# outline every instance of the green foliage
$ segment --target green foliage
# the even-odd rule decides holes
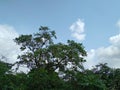
[[[69,86],[71,86],[71,89],[69,90],[106,90],[106,86],[105,85],[102,81],[103,80],[100,80],[99,76],[94,74],[91,70],[85,70],[84,72],[80,72],[76,74],[75,73],[75,77],[70,79],[68,82]]]
[[[45,64],[46,53],[46,49],[49,45],[53,44],[53,39],[51,38],[56,38],[55,32],[50,30],[49,28],[45,27],[43,27],[41,26],[38,33],[36,33],[32,35],[22,35],[17,38],[14,40],[17,44],[21,46],[21,51],[27,51],[27,52],[20,56],[18,56],[18,60],[19,58],[20,60],[19,62],[15,62],[18,63],[18,65],[22,64],[26,64],[30,69],[43,67]]]
[[[48,69],[48,71],[52,71],[50,70],[56,71],[54,70],[59,69],[59,72],[66,73],[66,71],[71,70],[69,71],[73,70],[71,71],[77,71],[81,69],[83,69],[83,67],[82,63],[86,61],[84,60],[83,56],[87,56],[86,55],[85,49],[84,51],[83,48],[82,44],[77,43],[73,41],[68,40],[68,43],[66,44],[59,43],[57,44],[50,45],[47,50],[46,57],[47,55],[47,63],[48,61],[46,69]]]
[[[108,88],[108,90],[120,90],[120,69],[119,68],[117,69],[111,69],[111,72],[109,74],[107,78],[109,80],[106,80],[106,85]]]
[[[87,55],[82,44],[80,43],[76,43],[76,42],[72,40],[68,40],[66,44],[60,43],[54,44],[53,40],[57,37],[54,31],[52,31],[47,27],[45,27],[41,26],[38,33],[27,35],[22,35],[17,38],[14,40],[20,47],[21,51],[25,51],[24,52],[23,54],[18,56],[19,61],[14,64],[21,65],[27,65],[27,67],[31,70],[27,74],[23,73],[17,73],[13,72],[13,73],[10,72],[11,68],[14,65],[0,61],[0,90],[120,90],[120,69],[113,69],[107,66],[107,64],[99,64],[95,66],[92,70],[88,70],[84,68],[83,64],[86,60],[83,58]]]
[[[12,66],[12,64],[6,63],[2,61],[0,61],[0,76],[8,72],[9,72],[9,71]]]
[[[57,73],[53,72],[50,73],[49,74],[47,70],[40,68],[42,69],[35,69],[28,73],[28,90],[61,90],[62,89],[64,84],[63,85],[63,81],[59,78]]]
[[[6,63],[2,61],[0,61],[0,90],[25,90],[26,84],[25,86],[26,78],[26,74],[22,73],[14,74],[16,75],[12,74],[11,70],[12,66],[12,64]]]
[[[33,35],[22,35],[15,39],[15,42],[20,45],[21,45],[21,48],[19,48],[23,51],[27,50],[27,52],[22,55],[18,56],[18,59],[20,59],[20,61],[16,63],[19,65],[21,65],[26,64],[31,70],[35,68],[43,68],[48,71],[54,71],[58,69],[59,69],[59,72],[61,72],[65,73],[66,70],[68,70],[67,66],[70,64],[71,64],[71,67],[69,67],[70,70],[75,70],[82,69],[83,67],[82,63],[85,62],[83,56],[86,56],[86,50],[85,52],[84,48],[81,43],[77,43],[73,41],[68,40],[67,44],[57,43],[59,44],[54,44],[53,42],[53,38],[56,38],[55,32],[50,30],[48,27],[45,27],[41,26],[38,33],[36,33]]]

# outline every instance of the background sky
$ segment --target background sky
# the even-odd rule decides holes
[[[87,50],[88,56],[86,57],[87,61],[88,62],[84,65],[89,68],[101,62],[103,63],[107,62],[109,66],[114,67],[120,67],[120,37],[119,33],[120,27],[120,0],[0,0],[0,54],[3,56],[7,56],[8,60],[12,62],[16,61],[17,54],[21,53],[20,52],[17,45],[13,42],[13,39],[21,34],[27,34],[37,32],[39,27],[42,26],[47,26],[53,30],[55,30],[58,38],[55,42],[61,42],[65,43],[68,39],[78,41],[76,42],[82,43],[85,47],[86,52]]]

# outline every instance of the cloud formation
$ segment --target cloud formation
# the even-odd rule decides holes
[[[91,50],[87,52],[87,57],[85,59],[88,61],[84,63],[85,68],[87,68],[91,69],[93,65],[94,66],[98,64],[97,60],[96,62],[95,54],[96,56],[96,51],[93,49],[91,49]]]
[[[76,38],[76,39],[81,41],[85,39],[84,28],[85,27],[85,23],[80,19],[77,20],[77,21],[73,23],[70,27],[70,29],[72,33],[72,35],[71,33],[72,37]]]
[[[108,67],[109,66],[113,68],[120,68],[120,34],[113,36],[109,38],[110,45],[106,47],[101,47],[97,49],[94,49],[88,52],[88,55],[86,59],[87,59],[87,61],[85,65],[87,68],[91,68],[90,67],[95,65],[99,63],[108,63]]]
[[[7,62],[6,60],[6,62],[14,63],[17,59],[17,56],[20,52],[18,44],[17,46],[16,43],[12,40],[15,39],[16,36],[17,38],[18,34],[12,26],[6,25],[0,25],[0,60],[3,56],[6,57]]]
[[[111,45],[107,47],[99,48],[98,51],[98,58],[103,62],[105,62],[106,61],[110,66],[118,68],[116,67],[120,67],[120,34],[118,34],[118,35],[110,37],[109,42],[110,40]]]

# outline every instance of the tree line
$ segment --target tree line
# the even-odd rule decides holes
[[[78,43],[72,40],[68,40],[67,43],[54,43],[54,39],[57,39],[55,31],[50,30],[49,28],[45,26],[41,26],[38,32],[33,34],[25,35],[21,35],[13,40],[20,46],[21,51],[25,52],[18,56],[19,61],[18,61],[13,64],[7,63],[3,61],[0,61],[0,90],[120,90],[120,69],[118,68],[115,69],[108,67],[106,63],[104,64],[100,64],[96,65],[93,69],[89,70],[84,68],[83,63],[87,61],[84,59],[87,55],[87,54],[82,43]],[[21,66],[22,66],[26,65],[30,70],[28,73],[12,71],[12,67],[17,64],[16,71]]]

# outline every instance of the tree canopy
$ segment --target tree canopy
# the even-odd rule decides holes
[[[65,71],[70,70],[76,70],[83,69],[83,67],[82,63],[86,61],[84,59],[83,57],[87,55],[85,50],[84,49],[83,45],[72,40],[68,40],[66,44],[60,43],[55,44],[52,40],[56,38],[56,35],[54,31],[52,31],[47,27],[40,26],[39,30],[40,31],[32,35],[22,35],[15,39],[15,41],[18,45],[22,46],[20,47],[21,51],[27,51],[23,54],[18,56],[18,60],[19,59],[21,60],[16,63],[19,65],[23,65],[23,64],[27,65],[28,68],[32,69],[39,68],[43,68],[49,71],[54,71],[58,69],[58,71],[66,73],[65,72]]]
[[[82,43],[78,43],[72,40],[69,40],[65,43],[54,43],[54,39],[57,39],[55,31],[50,30],[49,28],[45,26],[41,26],[38,32],[33,34],[25,35],[21,35],[13,40],[16,42],[19,46],[20,44],[20,48],[23,53],[18,56],[19,62],[18,60],[15,64],[11,64],[6,62],[0,61],[0,90],[120,90],[120,70],[119,68],[115,69],[108,67],[106,63],[104,64],[101,63],[97,65],[92,69],[91,70],[87,69],[84,68],[83,64],[86,60],[83,58],[87,56],[87,52],[86,52]],[[11,69],[13,65],[15,65],[16,64],[18,65],[17,70],[20,65],[25,65],[31,70],[27,73],[19,72],[20,73],[12,72]]]

